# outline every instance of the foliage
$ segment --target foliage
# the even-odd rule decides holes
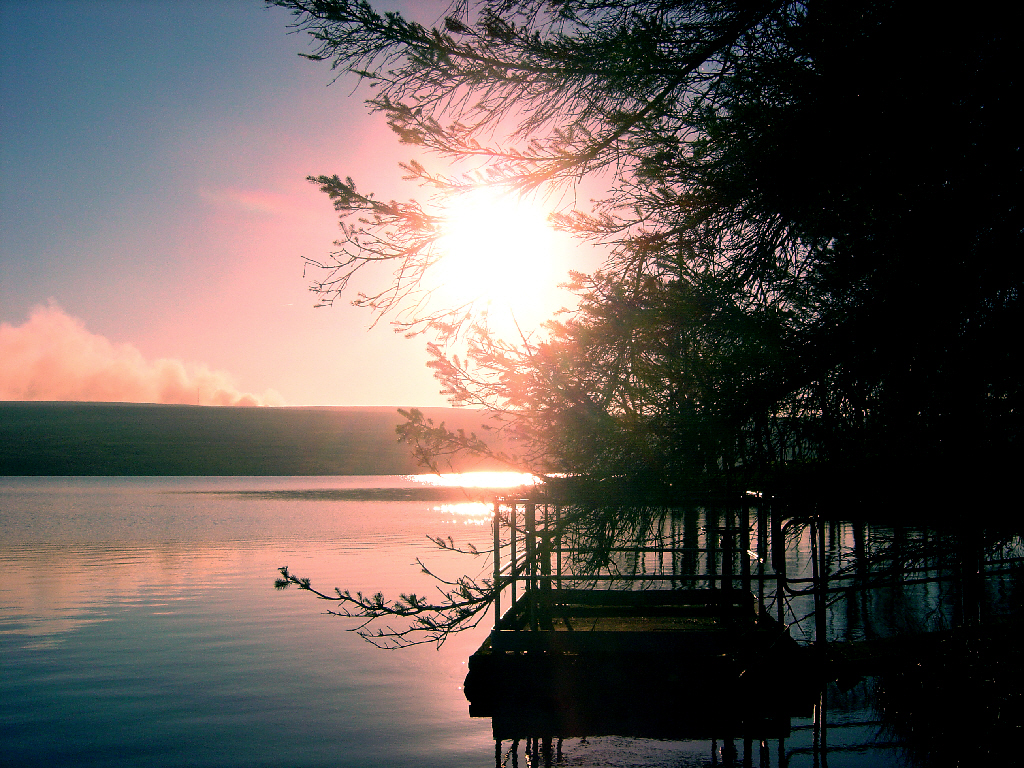
[[[392,270],[382,287],[354,299],[407,334],[434,333],[431,367],[454,403],[488,409],[511,449],[500,453],[476,435],[459,435],[412,415],[403,432],[427,465],[457,449],[493,454],[521,469],[627,484],[654,497],[730,493],[752,487],[790,499],[839,487],[850,502],[937,487],[941,498],[1006,488],[1006,470],[1020,459],[1020,351],[1022,268],[1021,155],[1015,105],[1020,104],[1020,6],[1005,4],[982,13],[938,13],[894,0],[766,0],[456,0],[433,28],[354,0],[267,0],[294,13],[294,25],[314,39],[312,58],[373,87],[369,108],[382,114],[404,143],[453,164],[449,172],[430,170],[418,159],[401,166],[429,195],[425,202],[381,202],[338,175],[310,177],[335,202],[343,233],[313,289],[329,304],[364,270]],[[500,339],[474,303],[437,307],[432,282],[445,201],[484,185],[566,202],[585,184],[608,190],[588,211],[563,206],[551,214],[553,224],[606,250],[601,270],[569,277],[580,304],[536,332]]]
[[[453,633],[476,626],[484,616],[493,598],[493,583],[488,580],[477,581],[468,577],[462,577],[453,582],[445,581],[433,574],[422,561],[416,560],[422,570],[443,585],[439,599],[432,601],[415,593],[403,594],[394,601],[387,600],[382,593],[366,595],[336,588],[333,594],[321,592],[311,585],[310,579],[296,576],[285,566],[278,569],[281,575],[275,582],[275,588],[279,590],[294,586],[301,590],[310,592],[318,598],[336,603],[340,607],[327,613],[337,616],[360,619],[353,630],[375,646],[385,649],[393,649],[431,642],[439,646]],[[389,620],[398,619],[404,623],[395,628],[389,624],[383,627],[373,623],[380,619]],[[439,540],[434,542],[444,548],[454,549],[454,543]]]
[[[339,606],[328,614],[359,620],[350,630],[382,649],[396,649],[429,642],[440,646],[453,634],[476,626],[482,621],[495,597],[511,583],[508,566],[495,578],[475,578],[464,575],[450,582],[432,572],[421,559],[416,560],[422,571],[435,580],[439,593],[432,599],[414,593],[402,594],[390,601],[380,592],[370,595],[337,588],[327,593],[313,587],[310,579],[293,574],[288,567],[281,567],[274,588],[285,589],[293,586]],[[501,542],[501,549],[517,551],[515,570],[521,585],[525,574],[549,567],[556,542],[560,541],[565,548],[561,555],[565,578],[599,572],[620,576],[638,574],[639,562],[625,563],[611,553],[658,540],[672,512],[665,508],[634,504],[629,489],[622,489],[625,497],[614,499],[603,493],[599,503],[578,497],[578,503],[562,508],[556,523],[546,518],[544,529],[535,546],[527,545],[525,532],[520,521],[513,548],[510,541]],[[472,544],[459,545],[451,538],[429,537],[439,549],[477,557],[493,558],[503,556],[493,549],[479,549]],[[506,508],[499,512],[505,530],[510,530],[509,516],[517,513]]]
[[[362,78],[375,89],[369,107],[382,113],[403,141],[473,170],[445,176],[411,160],[402,167],[442,201],[485,183],[522,193],[570,187],[596,176],[610,189],[591,211],[560,210],[554,223],[611,250],[601,272],[571,277],[581,305],[538,335],[499,340],[471,306],[431,306],[430,267],[437,261],[440,212],[418,203],[381,203],[335,175],[312,178],[332,198],[343,220],[343,236],[315,290],[328,304],[366,267],[391,264],[394,278],[380,291],[355,298],[407,332],[433,331],[433,369],[454,401],[489,408],[523,449],[507,458],[530,469],[605,477],[643,473],[682,483],[721,482],[726,470],[745,482],[776,483],[813,463],[821,477],[854,476],[915,455],[922,469],[978,456],[976,464],[995,462],[1019,441],[1016,333],[1020,323],[1020,241],[1020,151],[1011,111],[1020,94],[1014,8],[983,16],[923,15],[897,2],[620,2],[501,0],[455,3],[435,29],[346,0],[278,0],[317,43],[311,58]],[[462,333],[469,353],[460,360],[447,345]]]

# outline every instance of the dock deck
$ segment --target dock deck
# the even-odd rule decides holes
[[[699,572],[652,573],[634,568],[628,573],[581,575],[566,570],[557,509],[540,512],[532,502],[506,502],[508,514],[501,514],[496,502],[494,520],[494,551],[509,550],[507,565],[495,558],[494,583],[503,586],[495,603],[499,606],[502,592],[511,593],[511,607],[497,618],[492,632],[470,659],[464,689],[473,717],[491,717],[495,738],[518,738],[527,734],[561,736],[611,733],[666,737],[694,736],[728,721],[765,735],[785,733],[790,714],[810,706],[787,678],[799,649],[784,625],[766,613],[763,603],[752,591],[752,575],[735,552],[743,546],[738,535],[719,546],[721,532],[687,549],[678,545],[668,556],[698,555],[712,565]],[[637,552],[660,552],[630,547],[615,551],[630,559]],[[503,540],[500,524],[510,531],[507,545]],[[697,581],[701,587],[682,586]]]
[[[636,591],[564,589],[540,589],[523,595],[497,624],[481,651],[565,653],[597,652],[611,653],[664,652],[676,648],[697,652],[724,652],[723,643],[732,647],[775,642],[787,634],[772,619],[757,612],[753,595],[735,590],[664,590]]]
[[[474,717],[491,717],[496,738],[514,738],[526,733],[593,735],[608,732],[664,737],[698,733],[730,717],[745,725],[756,722],[761,733],[784,733],[793,704],[773,699],[766,713],[763,698],[755,695],[774,685],[797,649],[796,643],[772,617],[756,613],[753,596],[700,590],[674,591],[551,590],[536,621],[537,629],[531,628],[531,594],[523,595],[469,661],[464,689]]]

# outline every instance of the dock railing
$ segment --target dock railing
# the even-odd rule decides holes
[[[494,633],[549,630],[557,607],[600,601],[607,607],[630,604],[634,607],[701,605],[726,613],[742,611],[749,615],[763,614],[767,594],[775,595],[779,574],[767,570],[768,544],[764,535],[758,539],[758,551],[751,550],[749,516],[706,521],[699,531],[664,531],[657,525],[650,540],[631,540],[598,546],[572,541],[564,525],[562,506],[525,497],[499,497],[493,501],[493,582],[496,586]],[[603,568],[588,567],[588,558],[597,551],[606,562]]]
[[[691,511],[667,510],[645,538],[592,544],[573,536],[563,507],[541,497],[507,496],[493,499],[493,517],[495,633],[544,630],[550,623],[554,606],[580,600],[584,592],[597,592],[603,600],[615,602],[614,592],[653,592],[652,601],[702,601],[709,605],[748,609],[798,631],[798,640],[823,646],[831,639],[850,639],[866,629],[850,625],[849,611],[835,611],[840,600],[873,600],[894,589],[912,598],[904,610],[927,618],[926,632],[942,625],[975,621],[999,608],[987,595],[999,592],[999,584],[1024,574],[1024,545],[1017,536],[997,546],[964,538],[942,539],[925,528],[866,527],[862,524],[826,520],[821,516],[794,518],[773,515],[770,503],[758,498],[728,506]],[[596,567],[591,556],[599,550],[604,565]]]

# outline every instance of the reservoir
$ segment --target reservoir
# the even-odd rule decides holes
[[[500,486],[500,480],[467,480],[468,488],[439,484],[434,476],[363,476],[358,477],[0,478],[0,695],[5,703],[0,722],[3,763],[22,766],[480,766],[526,764],[528,745],[494,742],[489,718],[471,718],[462,688],[468,658],[487,636],[493,616],[448,640],[440,649],[428,644],[395,651],[377,650],[354,633],[355,621],[324,615],[329,605],[297,590],[276,591],[272,585],[281,565],[323,590],[432,594],[436,585],[415,563],[421,558],[441,577],[488,576],[489,558],[439,551],[427,536],[442,536],[486,550],[491,533],[489,508],[478,485]],[[670,740],[599,735],[566,739],[559,747],[558,765],[693,766],[738,760],[744,744],[716,738]],[[888,742],[871,708],[865,681],[830,694],[829,766],[899,766],[901,753]],[[816,765],[810,714],[794,718],[786,742],[753,746],[751,765]]]

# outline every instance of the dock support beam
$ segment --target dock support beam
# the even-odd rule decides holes
[[[813,518],[811,532],[813,579],[813,589],[815,612],[815,645],[823,654],[827,645],[827,614],[828,576],[825,523],[823,516],[818,514]]]
[[[525,504],[525,523],[526,533],[524,555],[526,559],[527,571],[526,591],[530,596],[529,602],[530,622],[531,629],[536,631],[538,627],[536,564],[536,503],[529,499]]]
[[[497,628],[502,615],[501,608],[501,586],[500,582],[501,572],[501,566],[500,557],[501,553],[500,542],[500,505],[499,501],[496,497],[493,503],[493,589],[495,590],[494,605],[494,627]]]

